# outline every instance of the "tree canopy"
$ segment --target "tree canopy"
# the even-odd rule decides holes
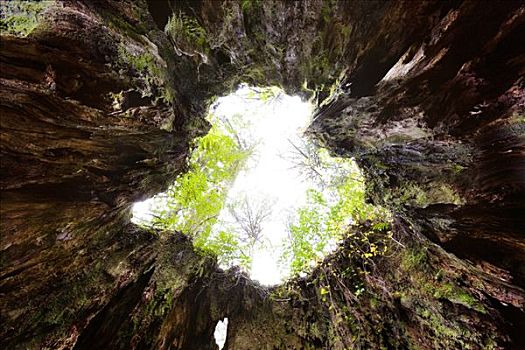
[[[265,225],[271,220],[275,210],[271,198],[243,193],[228,194],[238,174],[250,166],[249,158],[257,155],[257,145],[260,141],[256,130],[250,124],[250,119],[238,114],[223,116],[215,115],[213,106],[209,117],[212,127],[208,134],[194,141],[194,149],[188,160],[188,168],[166,192],[158,195],[153,208],[153,219],[150,225],[167,231],[174,230],[185,233],[192,238],[195,247],[206,253],[216,256],[221,266],[226,267],[237,265],[249,273],[254,253],[259,249],[270,248],[279,252],[281,269],[286,275],[306,274],[328,253],[335,249],[338,242],[351,235],[351,226],[368,221],[376,225],[388,225],[389,216],[386,210],[365,203],[364,180],[355,162],[351,159],[345,159],[330,156],[327,150],[320,148],[305,136],[288,140],[290,152],[280,155],[298,176],[297,180],[309,184],[305,204],[290,209],[286,222],[287,238],[279,247],[273,247],[264,236]],[[262,89],[252,88],[242,98],[260,101],[264,104],[272,104],[279,100],[283,93],[275,88]],[[360,252],[364,258],[381,253],[372,245]],[[366,237],[356,237],[357,241],[366,242]]]

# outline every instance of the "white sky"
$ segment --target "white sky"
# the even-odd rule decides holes
[[[229,193],[227,198],[235,198],[244,193],[250,198],[267,198],[273,202],[272,216],[264,224],[263,235],[270,245],[254,252],[251,274],[252,279],[268,285],[280,283],[287,271],[281,271],[278,262],[281,252],[282,240],[287,239],[287,233],[286,220],[290,212],[306,203],[306,190],[313,186],[303,180],[298,173],[291,168],[292,164],[282,156],[292,151],[292,147],[287,139],[295,139],[300,136],[309,122],[312,111],[311,104],[304,102],[298,97],[293,97],[282,94],[277,101],[270,103],[246,98],[250,90],[246,87],[240,89],[234,94],[219,99],[214,113],[220,117],[240,114],[251,123],[250,127],[260,141],[256,150],[256,165],[251,164],[246,171],[242,171],[237,177]],[[224,211],[220,216],[228,214]]]
[[[223,320],[219,320],[216,326],[214,333],[214,336],[217,346],[218,344],[219,350],[222,350],[225,344],[227,335],[228,319],[229,318],[224,318]]]
[[[290,153],[292,149],[288,139],[297,139],[309,123],[313,107],[299,98],[281,94],[277,100],[271,103],[259,100],[250,92],[250,88],[244,86],[231,95],[218,99],[211,112],[220,118],[229,118],[237,113],[243,116],[242,120],[250,123],[249,132],[259,140],[254,158],[249,160],[247,170],[240,172],[228,194],[227,201],[245,194],[250,198],[267,198],[273,202],[272,216],[264,223],[263,236],[269,243],[265,248],[255,251],[252,263],[251,278],[267,285],[280,283],[287,273],[278,264],[283,240],[287,239],[286,219],[295,209],[306,204],[306,190],[314,185],[310,182],[306,182],[283,156]],[[140,220],[148,220],[152,202],[149,200],[135,204],[133,209],[134,217]],[[226,219],[228,214],[225,208],[221,213],[221,219]]]

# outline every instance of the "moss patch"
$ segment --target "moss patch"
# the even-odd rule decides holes
[[[38,25],[41,13],[49,6],[55,2],[53,1],[23,1],[14,0],[10,1],[0,1],[0,30],[2,34],[9,34],[21,36],[28,36]]]

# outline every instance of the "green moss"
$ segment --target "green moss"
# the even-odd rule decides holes
[[[119,60],[123,65],[130,67],[134,70],[142,82],[142,95],[155,97],[163,100],[167,103],[171,103],[174,99],[174,95],[170,87],[163,83],[165,79],[164,75],[166,74],[159,64],[157,60],[153,54],[146,51],[138,53],[132,53],[128,51],[124,45],[120,45],[118,50]],[[153,95],[155,91],[156,96]]]
[[[425,191],[419,186],[415,184],[411,184],[404,187],[400,199],[402,203],[409,202],[415,203],[418,206],[422,206],[422,207],[426,206],[429,200]]]
[[[323,5],[320,14],[321,17],[325,23],[329,23],[332,20],[334,11],[335,4],[338,3],[334,0],[327,0],[323,2]]]
[[[252,65],[245,69],[242,73],[243,78],[242,80],[249,83],[253,85],[260,85],[264,83],[266,81],[267,73],[261,66],[257,65]],[[235,85],[239,84],[235,81]]]
[[[402,257],[401,264],[401,268],[408,271],[414,269],[420,269],[425,266],[428,262],[428,258],[427,254],[425,250],[420,248],[411,248],[406,250]]]
[[[453,285],[449,283],[445,283],[445,284],[438,286],[433,294],[434,298],[447,298],[447,296],[451,295],[454,289],[454,287]]]
[[[410,206],[423,207],[423,208],[433,204],[444,203],[459,205],[463,204],[464,200],[450,185],[443,183],[438,183],[434,182],[423,186],[413,182],[409,182],[404,184],[386,196],[386,200],[400,207],[408,205]]]
[[[156,67],[154,63],[155,61],[151,53],[145,52],[145,53],[135,56],[130,55],[128,56],[129,62],[139,71],[149,70],[152,74],[156,69]]]
[[[466,168],[465,167],[458,164],[454,164],[452,169],[455,174],[459,174],[463,172]]]
[[[262,1],[260,0],[241,0],[241,8],[244,13],[248,13],[253,11],[259,8],[262,3]]]
[[[55,1],[20,1],[14,0],[12,1],[0,1],[0,30],[2,34],[9,34],[21,36],[27,36],[36,28],[39,22],[41,13],[50,5]]]
[[[464,203],[464,201],[458,193],[450,185],[442,183],[442,184],[434,185],[428,192],[427,197],[429,204],[440,203],[449,203],[457,205],[460,205]]]
[[[195,51],[205,55],[209,51],[209,47],[206,30],[202,26],[196,19],[188,16],[181,12],[170,17],[165,28],[165,32],[179,49],[186,51]]]
[[[454,303],[463,305],[467,307],[475,310],[482,313],[486,313],[486,309],[483,306],[478,300],[468,293],[462,289],[456,286],[449,282],[442,285],[436,286],[433,295],[436,298],[444,298]]]
[[[447,280],[442,269],[435,272],[429,272],[430,267],[429,262],[429,258],[426,251],[420,248],[409,248],[404,253],[401,260],[400,267],[404,270],[411,273],[411,280],[416,283],[424,294],[436,299],[446,299],[454,303],[463,305],[479,312],[485,313],[486,311],[482,304],[474,297],[462,288],[458,286],[451,279]],[[426,276],[432,276],[433,274],[434,278],[430,279]]]
[[[131,10],[129,13],[134,13],[134,21],[131,25],[120,12],[116,14],[112,12],[102,8],[98,12],[105,21],[107,26],[113,30],[125,36],[127,36],[140,43],[145,43],[143,35],[147,34],[149,29],[146,23],[148,22],[140,18],[143,12],[139,3],[141,2],[130,2]]]
[[[316,91],[317,98],[319,102],[328,101],[330,96],[337,90],[338,82],[334,83],[338,73],[344,73],[338,63],[343,56],[350,40],[350,36],[352,32],[352,28],[350,24],[344,24],[340,21],[336,19],[337,15],[337,1],[329,0],[323,2],[319,15],[321,19],[321,27],[318,33],[309,45],[311,45],[311,53],[309,59],[304,61],[299,68],[303,80],[308,79],[307,86]]]
[[[370,302],[370,306],[373,310],[374,309],[378,307],[380,303],[378,299],[373,296],[371,296],[369,302]]]
[[[424,318],[430,318],[431,314],[431,312],[427,309],[423,310],[422,310],[420,315]]]

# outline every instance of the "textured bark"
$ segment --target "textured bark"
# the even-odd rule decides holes
[[[117,306],[125,317],[145,288],[149,280],[142,275],[153,269],[156,255],[149,234],[127,226],[131,204],[163,189],[183,168],[191,134],[183,130],[189,117],[160,96],[173,87],[166,74],[170,65],[152,51],[157,48],[168,50],[167,40],[151,21],[127,18],[127,11],[144,9],[123,3],[102,3],[66,2],[51,6],[46,11],[38,28],[27,39],[3,35],[1,45],[2,102],[1,113],[2,192],[1,219],[2,278],[1,291],[2,343],[9,348],[41,347],[43,343],[52,348],[72,345],[85,326],[92,333],[91,319],[98,321],[101,313],[119,294],[132,299]],[[121,92],[150,95],[138,101],[129,99],[114,109],[110,95]],[[154,69],[138,69],[132,57],[142,54],[147,47]],[[109,342],[111,337],[99,337],[99,343]],[[115,317],[107,327],[120,320]],[[141,22],[142,27],[131,27]]]
[[[425,222],[426,234],[430,239],[443,245],[459,255],[474,261],[491,262],[511,272],[518,284],[525,282],[523,233],[525,229],[525,219],[517,213],[523,212],[524,179],[523,174],[524,127],[523,120],[525,98],[523,88],[525,52],[520,40],[523,28],[523,9],[516,3],[508,5],[517,9],[514,13],[496,5],[464,3],[445,17],[424,45],[411,50],[419,52],[411,59],[406,54],[378,84],[373,95],[356,99],[353,90],[342,94],[317,112],[318,117],[311,129],[340,153],[356,155],[369,176],[369,189],[376,202],[383,203],[404,194],[404,201],[398,203],[398,210],[407,210],[409,216]],[[426,197],[418,202],[414,197],[420,190]],[[467,38],[468,33],[477,32],[476,38]],[[328,125],[335,125],[334,130],[328,130]],[[492,249],[483,250],[483,245]]]
[[[217,320],[230,317],[226,349],[335,349],[352,348],[493,349],[525,347],[520,332],[525,326],[525,217],[525,152],[524,33],[525,9],[521,2],[251,1],[59,1],[46,9],[36,30],[27,38],[1,35],[1,216],[0,345],[6,348],[216,349],[212,335]],[[261,287],[235,271],[221,272],[212,258],[198,254],[183,234],[148,232],[129,223],[130,204],[158,192],[184,170],[190,140],[209,129],[203,117],[212,98],[230,92],[239,82],[282,86],[286,91],[314,97],[318,104],[309,134],[336,154],[356,158],[366,175],[369,201],[389,207],[396,214],[387,256],[375,259],[365,272],[348,241],[309,276],[272,289]],[[172,10],[196,21],[206,34],[203,40],[178,42],[161,31]],[[357,233],[372,229],[363,225],[352,229]],[[383,241],[386,232],[376,231],[374,236]]]

